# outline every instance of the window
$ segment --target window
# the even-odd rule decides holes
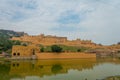
[[[13,64],[13,67],[15,67],[15,64]]]
[[[17,63],[16,65],[18,68],[19,64],[19,63]]]
[[[16,53],[13,53],[14,56],[16,56]]]
[[[18,56],[20,56],[20,53],[17,53]]]
[[[17,53],[18,56],[20,56],[20,53]]]

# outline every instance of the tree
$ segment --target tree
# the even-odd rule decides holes
[[[15,45],[21,45],[21,42],[19,41],[15,41]]]
[[[51,48],[52,52],[62,52],[62,48],[60,46],[56,45],[52,45]]]
[[[43,47],[39,50],[42,52],[44,52],[44,47]]]
[[[78,49],[77,52],[81,52],[81,49]]]

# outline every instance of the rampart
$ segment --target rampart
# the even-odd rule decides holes
[[[46,46],[53,45],[54,44],[58,44],[70,46],[87,46],[91,47],[92,46],[93,47],[97,45],[90,40],[83,40],[79,39],[73,40],[68,40],[67,37],[60,37],[48,35],[46,36],[43,34],[40,35],[34,36],[25,35],[21,37],[14,37],[10,40],[17,40],[25,42],[29,42],[35,44],[40,44]]]
[[[96,58],[96,54],[84,53],[72,53],[68,52],[70,53],[37,53],[36,55],[38,59],[75,59],[88,58]]]

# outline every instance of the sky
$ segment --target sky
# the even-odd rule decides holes
[[[0,29],[14,30],[17,31],[23,31],[31,35],[37,35],[42,34],[51,35],[64,36],[71,40],[78,38],[82,39],[83,40],[91,40],[94,42],[99,44],[100,43],[105,45],[109,45],[114,44],[120,41],[120,0],[0,0]]]

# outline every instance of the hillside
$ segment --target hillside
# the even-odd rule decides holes
[[[27,33],[21,32],[17,32],[10,30],[6,30],[0,29],[0,53],[5,52],[11,53],[12,46],[15,45],[20,45],[21,44],[20,41],[14,41],[8,40],[12,37],[19,37],[25,35],[27,35]]]
[[[0,29],[0,39],[3,38],[8,39],[14,36],[17,37],[24,36],[22,35],[27,35],[27,33],[21,32],[17,32],[10,30],[6,30]]]

